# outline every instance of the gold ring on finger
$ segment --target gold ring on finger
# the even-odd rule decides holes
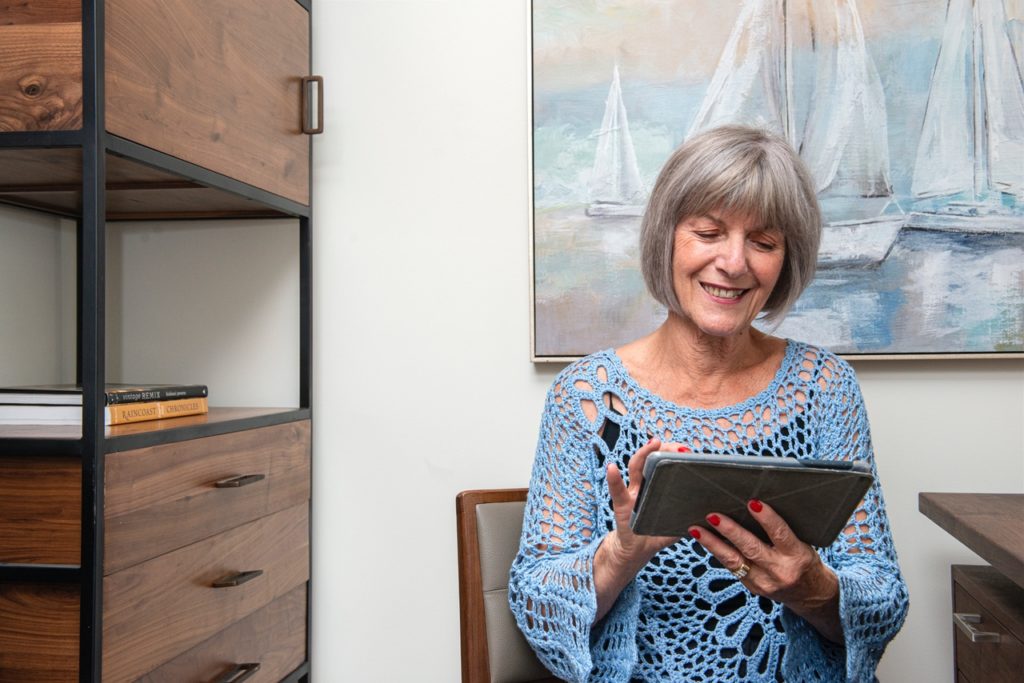
[[[750,566],[744,562],[737,568],[729,571],[738,579],[742,579],[747,576],[750,570]]]

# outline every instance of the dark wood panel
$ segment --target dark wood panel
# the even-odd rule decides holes
[[[990,566],[954,565],[951,572],[954,583],[960,585],[976,600],[1018,640],[1024,641],[1024,589],[1008,579]]]
[[[184,681],[216,681],[240,664],[259,663],[259,671],[246,680],[250,683],[277,682],[301,665],[305,659],[306,647],[306,586],[302,585],[267,606],[139,679],[141,683],[180,683]]]
[[[980,623],[974,625],[977,629],[986,632],[998,633],[1000,637],[999,642],[973,642],[958,628],[954,627],[956,669],[968,680],[989,683],[1015,683],[1020,681],[1021,672],[1024,668],[1024,643],[1017,639],[975,599],[961,585],[954,583],[954,612],[980,615],[981,619]]]
[[[0,54],[3,60],[3,67],[0,71],[0,132],[73,130],[82,128],[82,32],[80,23],[11,23],[0,26]],[[41,18],[36,10],[27,11],[22,17]]]
[[[945,530],[983,558],[1015,583],[1024,589],[1024,526],[1021,522],[1024,517],[1024,494],[927,493],[919,493],[919,510]]]
[[[301,79],[309,70],[308,14],[295,0],[265,0],[261,2],[239,2],[235,0],[108,0],[106,4],[107,129],[112,133],[303,204],[308,204],[309,168],[309,138],[301,133]]]
[[[64,457],[24,457],[12,455],[0,457],[0,563],[78,564],[80,556],[81,468],[79,459]]]
[[[15,681],[23,683],[52,683],[78,680],[78,655],[79,599],[77,587],[64,585],[0,583],[0,681]]]
[[[232,623],[254,612],[306,582],[309,576],[308,506],[303,504],[105,577],[103,583],[103,667],[105,678],[115,681],[132,680],[152,670],[205,640]],[[238,586],[214,589],[213,583],[227,574],[261,569],[263,574]]]
[[[81,21],[82,13],[80,0],[0,0],[0,25],[48,24],[53,23],[73,23]]]
[[[309,499],[310,489],[310,422],[302,421],[107,455],[106,463],[105,506],[105,574],[115,571]],[[216,488],[215,482],[246,474],[262,475],[264,479],[238,488]]]
[[[195,186],[172,188],[159,188],[139,187],[122,190],[115,189],[107,194],[107,220],[205,219],[212,218],[252,218],[285,217],[284,213],[270,209],[258,202],[217,190]],[[14,206],[70,216],[77,216],[81,210],[81,192],[76,189],[0,189],[0,201]]]
[[[283,214],[257,201],[225,191],[205,187],[170,173],[160,171],[115,155],[107,155],[107,217],[111,220],[127,220],[164,218],[279,217]],[[22,207],[69,215],[78,215],[81,210],[81,153],[77,149],[58,148],[33,150],[15,149],[0,150],[0,202]]]

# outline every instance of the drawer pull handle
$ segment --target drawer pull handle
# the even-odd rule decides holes
[[[229,478],[218,481],[214,485],[218,488],[238,488],[264,480],[265,474],[248,474]]]
[[[217,679],[214,683],[240,683],[255,674],[260,668],[260,662],[250,663],[239,664],[223,676]]]
[[[323,78],[319,76],[307,76],[302,78],[302,133],[310,135],[323,133]],[[314,108],[311,103],[314,89],[316,102],[315,111],[315,123],[313,119]]]
[[[1000,634],[996,632],[986,632],[978,630],[971,624],[980,624],[982,620],[980,614],[960,613],[953,613],[953,620],[957,627],[968,637],[971,642],[1000,642]]]
[[[263,574],[263,570],[252,570],[250,571],[237,572],[225,576],[213,582],[212,586],[215,588],[232,587],[241,585],[258,577]]]

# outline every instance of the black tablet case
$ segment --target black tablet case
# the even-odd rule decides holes
[[[654,469],[654,474],[645,482],[631,519],[631,528],[638,534],[666,536],[686,536],[690,526],[707,527],[706,515],[713,512],[727,515],[766,542],[768,537],[747,508],[748,501],[755,498],[767,503],[788,523],[797,537],[810,545],[820,547],[831,545],[845,526],[874,479],[870,474],[851,470],[814,467],[772,466],[772,458],[765,458],[764,465],[672,460],[659,462]]]

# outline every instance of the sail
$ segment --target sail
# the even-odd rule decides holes
[[[950,0],[947,9],[945,28],[939,52],[932,76],[928,101],[917,150],[911,193],[920,198],[954,194],[974,190],[974,163],[973,152],[974,130],[974,100],[970,85],[973,80],[973,22],[971,0]]]
[[[880,77],[867,51],[858,10],[853,0],[836,0],[833,22],[822,21],[818,31],[817,79],[813,107],[808,117],[800,152],[815,180],[817,192],[838,196],[882,197],[892,195],[889,162],[886,105]]]
[[[1024,85],[1019,63],[1014,53],[1007,30],[1007,24],[1002,0],[977,0],[975,11],[980,29],[983,52],[984,86],[987,139],[984,149],[987,155],[988,178],[993,188],[1024,198]]]
[[[644,203],[644,188],[640,175],[621,92],[618,64],[614,67],[612,81],[606,102],[590,184],[590,198],[592,202],[599,203],[632,205]]]
[[[697,115],[686,137],[706,129],[729,123],[742,123],[761,127],[783,136],[788,134],[785,72],[785,20],[782,0],[749,0],[743,4]]]

